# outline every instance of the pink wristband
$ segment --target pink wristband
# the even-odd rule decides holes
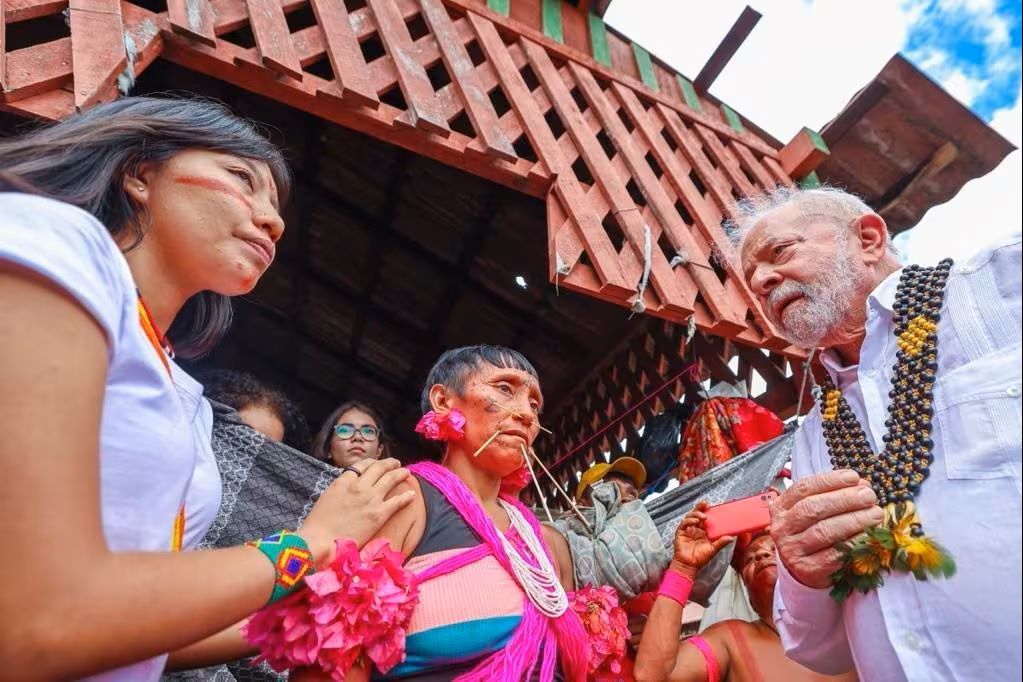
[[[693,583],[692,579],[675,570],[668,570],[663,579],[657,596],[664,596],[669,598],[684,606],[687,602]]]

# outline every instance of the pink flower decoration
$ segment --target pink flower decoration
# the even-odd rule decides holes
[[[338,682],[342,681],[361,655],[368,657],[383,674],[405,659],[406,628],[419,599],[418,588],[414,581],[414,575],[401,565],[401,554],[391,549],[385,539],[371,540],[360,553],[355,541],[340,538],[336,543],[337,554],[330,567],[305,577],[306,587],[256,613],[243,628],[243,636],[260,650],[259,660],[264,660],[277,671],[298,667],[316,667]]]
[[[616,675],[621,673],[627,642],[630,635],[626,613],[619,605],[618,595],[614,589],[608,586],[584,588],[569,594],[570,608],[580,617],[589,636],[589,675],[612,673]]]
[[[518,469],[502,478],[500,488],[501,492],[515,496],[522,490],[532,482],[532,476],[528,467],[522,464]]]
[[[455,407],[445,415],[439,416],[432,410],[423,415],[417,424],[414,430],[430,440],[447,441],[456,441],[464,438],[464,428],[466,421],[465,415]]]

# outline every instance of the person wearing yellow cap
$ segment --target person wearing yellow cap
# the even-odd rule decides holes
[[[575,493],[575,498],[578,503],[587,506],[592,506],[592,487],[602,481],[612,482],[618,489],[620,500],[623,504],[638,499],[642,488],[646,481],[647,474],[644,465],[637,459],[630,457],[621,457],[610,463],[599,462],[592,466],[582,474]]]

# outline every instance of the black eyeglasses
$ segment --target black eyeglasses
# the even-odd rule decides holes
[[[352,439],[357,431],[363,440],[372,441],[376,440],[379,435],[379,431],[375,426],[365,425],[357,427],[355,425],[347,423],[339,423],[334,428],[334,432],[337,437],[342,440]]]

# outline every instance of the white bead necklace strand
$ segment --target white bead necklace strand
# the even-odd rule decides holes
[[[507,538],[498,529],[498,535],[508,557],[515,578],[536,608],[547,617],[554,618],[561,616],[568,609],[568,598],[554,568],[541,543],[526,520],[516,508],[499,499],[499,503],[508,514],[511,526],[515,529],[539,565],[535,567],[529,564]]]

